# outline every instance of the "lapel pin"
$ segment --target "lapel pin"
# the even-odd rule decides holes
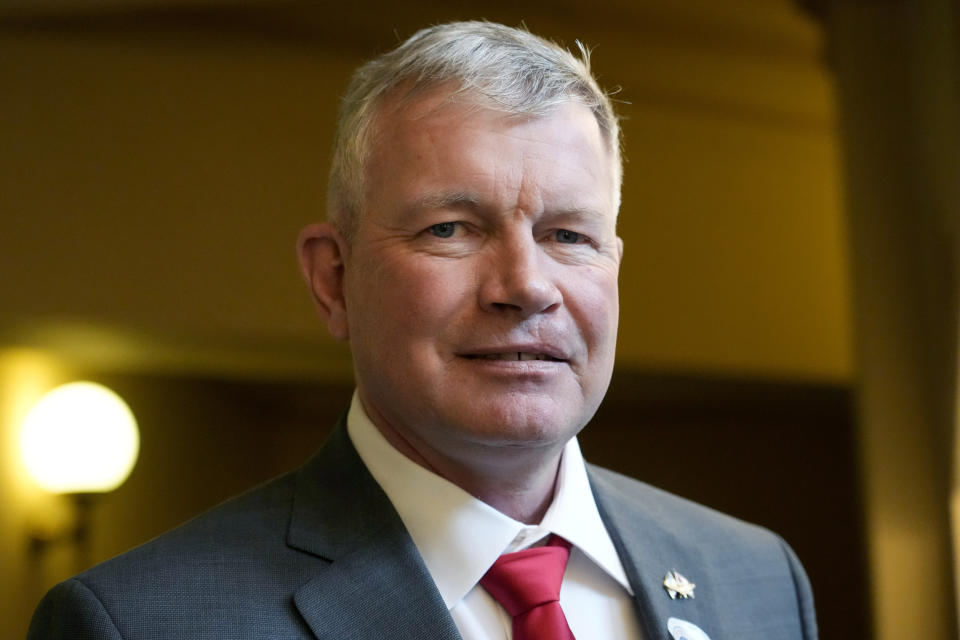
[[[710,640],[706,633],[696,625],[687,621],[675,618],[669,618],[667,624],[668,630],[674,640]]]
[[[673,570],[667,573],[663,581],[663,585],[671,599],[692,599],[695,597],[694,592],[695,585],[677,571]]]

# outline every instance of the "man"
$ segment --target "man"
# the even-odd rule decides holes
[[[616,233],[621,171],[617,117],[583,61],[524,31],[487,23],[454,23],[423,30],[395,50],[359,69],[344,100],[330,181],[329,222],[307,226],[299,240],[301,265],[321,315],[334,337],[351,342],[357,388],[348,416],[317,456],[302,469],[235,499],[162,537],[55,587],[37,609],[31,638],[479,638],[815,639],[812,599],[804,571],[783,541],[767,532],[584,463],[574,436],[589,422],[607,389],[613,366],[618,314],[617,277],[623,246]],[[521,608],[515,600],[528,597],[508,566],[526,583],[554,573],[553,595]]]

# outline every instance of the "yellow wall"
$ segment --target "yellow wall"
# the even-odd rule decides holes
[[[957,638],[956,535],[951,536],[949,506],[957,481],[958,324],[960,320],[960,121],[960,11],[953,0],[930,0],[920,3],[865,3],[855,0],[829,2],[824,15],[833,55],[844,136],[844,166],[852,271],[860,459],[877,639],[888,640],[918,637]],[[916,577],[922,576],[923,590],[914,589]]]
[[[0,490],[0,554],[1,583],[0,637],[19,637],[40,586],[70,572],[69,558],[53,557],[37,575],[23,554],[25,520],[36,510],[56,516],[58,504],[25,483],[15,458],[17,420],[28,400],[77,372],[91,369],[274,379],[345,379],[349,374],[348,351],[325,337],[297,273],[292,243],[301,224],[321,217],[327,155],[337,98],[352,68],[418,26],[455,16],[440,4],[416,3],[399,18],[369,2],[319,9],[311,3],[244,3],[250,11],[203,12],[96,10],[72,13],[69,5],[49,0],[42,15],[0,12],[0,221],[0,455],[4,458]],[[594,65],[605,85],[619,85],[628,163],[620,228],[627,247],[621,282],[623,312],[618,368],[850,382],[853,377],[846,244],[838,176],[834,106],[819,30],[787,0],[717,3],[710,0],[607,0],[586,14],[579,0],[567,0],[523,8],[484,4],[476,13],[571,42],[578,35],[594,47]],[[164,518],[143,514],[153,483],[136,473],[108,517],[131,524],[97,553],[108,554],[189,514],[196,505],[173,493],[164,497]],[[272,458],[278,467],[309,448],[310,434],[279,443]],[[144,455],[165,450],[175,465],[178,434],[157,427],[155,446],[144,440]],[[227,495],[229,470],[220,469],[218,490]],[[25,348],[44,348],[48,356],[28,355]]]
[[[371,37],[371,26],[348,14],[306,24],[307,34],[245,27],[181,16],[175,27],[122,13],[114,22],[87,17],[42,28],[7,28],[0,40],[0,82],[5,87],[0,126],[0,192],[5,196],[0,246],[0,292],[8,311],[0,317],[0,340],[82,351],[91,333],[99,340],[91,358],[160,366],[344,373],[347,352],[328,341],[313,314],[297,273],[292,247],[299,226],[322,215],[326,158],[337,99],[351,67],[392,43],[394,24]],[[817,28],[785,0],[722,12],[705,2],[601,4],[596,17],[577,16],[571,4],[545,13],[500,10],[505,22],[526,24],[569,43],[577,35],[595,46],[594,64],[604,84],[619,85],[628,160],[621,229],[626,245],[619,366],[844,380],[851,378],[848,296],[831,90]],[[442,17],[442,10],[421,8],[420,25]],[[62,338],[81,328],[83,339]]]

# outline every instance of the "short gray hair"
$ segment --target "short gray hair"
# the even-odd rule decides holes
[[[582,57],[577,57],[558,45],[523,30],[483,21],[469,21],[441,24],[420,30],[398,47],[356,69],[341,103],[328,186],[328,218],[348,240],[354,235],[363,203],[366,162],[371,150],[378,109],[388,95],[402,85],[405,91],[400,100],[407,100],[431,88],[452,82],[460,86],[454,93],[465,93],[491,107],[511,115],[543,116],[565,102],[576,101],[592,110],[611,155],[615,180],[615,205],[618,209],[622,171],[619,123],[609,98],[591,75],[589,51],[577,42]]]

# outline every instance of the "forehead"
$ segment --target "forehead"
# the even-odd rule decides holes
[[[417,85],[411,82],[402,82],[375,103],[367,134],[374,140],[397,127],[434,115],[440,116],[453,112],[454,117],[466,117],[472,112],[488,112],[501,114],[504,119],[511,119],[515,121],[530,120],[551,115],[557,111],[576,106],[589,113],[610,156],[611,161],[618,164],[620,160],[618,141],[611,139],[611,134],[601,125],[600,116],[573,96],[566,99],[551,100],[547,99],[533,107],[532,111],[518,110],[483,94],[478,90],[466,89],[458,80],[450,80],[435,84]]]
[[[491,108],[471,94],[446,90],[432,90],[410,99],[390,99],[381,106],[366,171],[367,196],[382,195],[385,188],[398,197],[403,189],[427,188],[431,182],[466,180],[479,184],[492,183],[509,191],[511,179],[518,190],[522,181],[534,181],[538,189],[560,196],[575,195],[582,199],[601,197],[614,209],[616,184],[614,166],[616,161],[591,110],[574,100],[561,103],[544,115],[515,115]]]

